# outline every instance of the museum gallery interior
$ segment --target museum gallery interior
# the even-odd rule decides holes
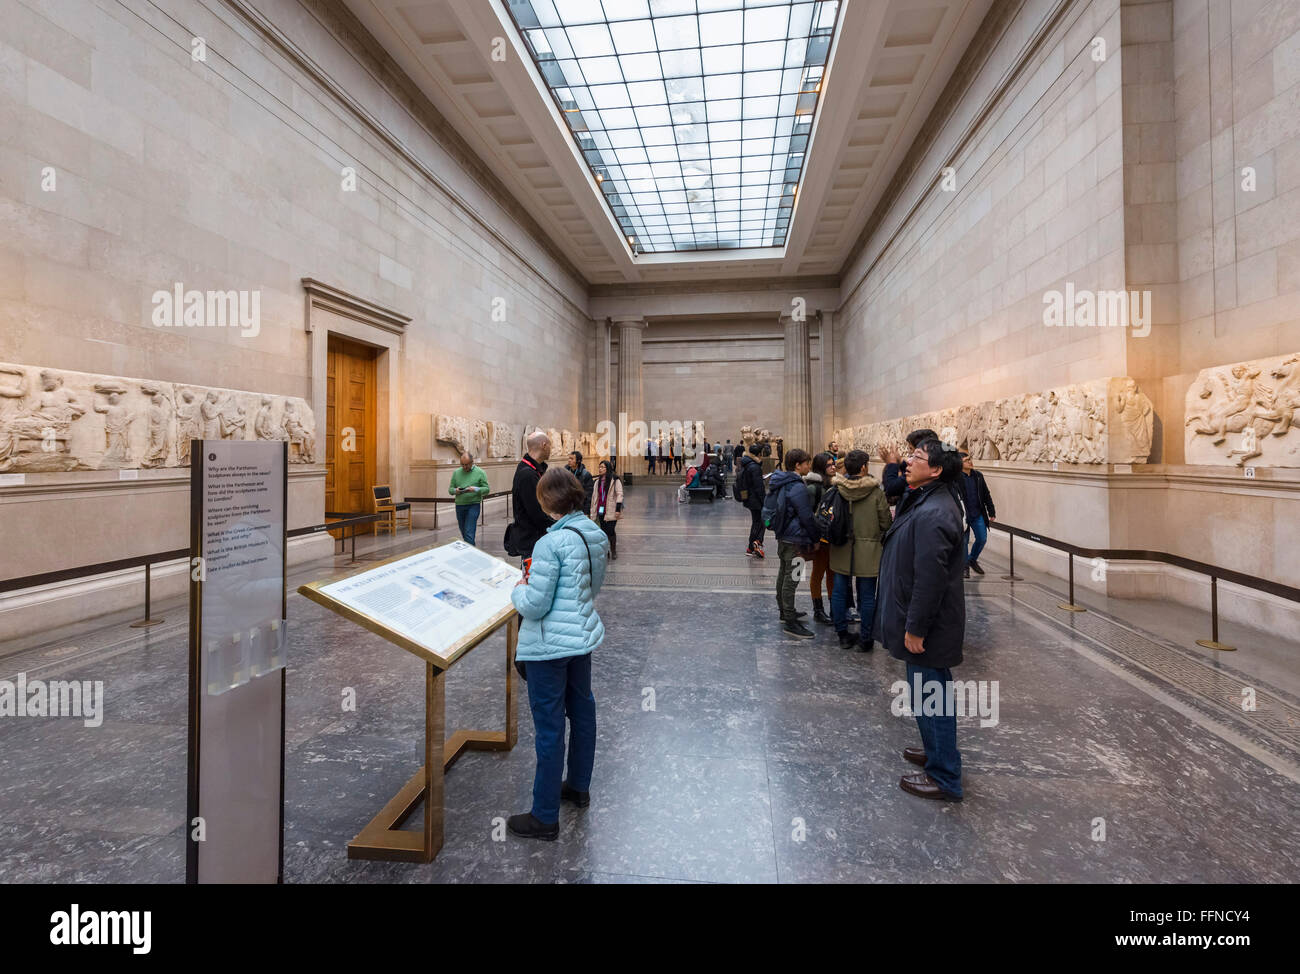
[[[0,846],[2,883],[1290,883],[1300,879],[1300,54],[1298,0],[0,0]]]

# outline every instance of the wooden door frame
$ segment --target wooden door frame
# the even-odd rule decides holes
[[[375,482],[391,484],[395,499],[404,496],[404,473],[410,458],[404,457],[401,434],[404,413],[401,396],[401,360],[403,356],[405,330],[412,318],[311,278],[302,278],[306,294],[305,329],[311,338],[312,408],[323,424],[327,421],[329,337],[333,336],[375,349]],[[323,451],[326,437],[323,429],[317,436]]]

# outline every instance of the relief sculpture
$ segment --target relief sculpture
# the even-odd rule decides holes
[[[300,398],[108,376],[0,363],[0,471],[32,472],[189,466],[191,439],[288,439],[291,443],[291,462],[314,463],[314,417],[308,403]]]
[[[1300,402],[1300,353],[1202,370],[1187,392],[1185,415],[1185,452],[1187,464],[1222,464],[1300,467],[1300,435],[1293,432],[1300,423],[1296,415]]]
[[[836,440],[880,457],[882,448],[906,452],[905,435],[913,429],[929,428],[960,449],[969,451],[977,460],[1002,460],[1039,463],[1054,462],[1087,465],[1145,463],[1150,457],[1154,417],[1152,405],[1131,377],[1100,378],[1066,387],[982,402],[836,431]]]

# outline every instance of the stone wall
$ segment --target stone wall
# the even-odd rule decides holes
[[[256,430],[263,393],[274,398],[269,427],[285,426],[281,402],[314,402],[316,340],[305,326],[304,278],[312,278],[410,319],[393,344],[379,397],[381,430],[398,430],[378,479],[403,495],[418,443],[405,433],[437,413],[489,418],[508,428],[511,445],[526,422],[581,429],[590,405],[585,285],[528,217],[428,104],[359,34],[344,5],[306,0],[260,0],[254,5],[186,0],[49,4],[6,3],[7,29],[0,38],[0,114],[7,134],[0,149],[0,206],[6,230],[0,242],[0,362],[18,363],[27,387],[22,400],[5,395],[9,408],[29,409],[42,369],[136,378],[119,403],[143,417],[125,420],[125,461],[109,458],[109,441],[91,464],[106,468],[148,458],[158,447],[149,437],[149,384],[184,389],[253,390],[218,402],[227,429]],[[188,509],[185,490],[164,467],[128,483],[111,470],[34,473],[23,488],[0,487],[0,506],[50,527],[36,558],[6,535],[0,578],[141,554],[182,545]],[[179,285],[184,292],[240,292],[258,297],[256,327],[154,323],[154,297]],[[317,523],[324,511],[324,469],[302,465],[291,478],[291,525]],[[108,397],[91,386],[83,415],[69,424],[77,450],[103,434]],[[206,61],[190,57],[195,35],[206,39]],[[17,390],[20,376],[0,372],[0,389]],[[138,596],[138,578],[122,581],[128,600]],[[324,536],[314,540],[316,553],[330,551]]]
[[[1124,288],[1124,207],[1119,0],[1074,2],[1036,48],[1028,44],[1057,4],[1049,0],[1026,0],[984,61],[967,64],[969,87],[935,109],[942,120],[932,141],[904,164],[904,180],[842,280],[843,306],[836,315],[836,388],[852,391],[837,404],[837,428],[1125,374],[1123,327],[1046,327],[1044,297],[1072,285],[1078,294]],[[1093,37],[1105,40],[1109,57],[1099,62],[1091,57]],[[954,169],[950,191],[939,177],[945,166]],[[1031,51],[1020,73],[1012,70],[1027,47]]]

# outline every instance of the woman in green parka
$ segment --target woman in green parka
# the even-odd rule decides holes
[[[872,635],[876,585],[883,548],[882,540],[892,523],[889,507],[880,482],[868,474],[868,453],[853,449],[844,460],[843,473],[833,477],[832,485],[850,506],[852,530],[848,543],[830,548],[830,570],[832,574],[831,615],[842,649],[854,645],[855,639],[848,633],[847,600],[850,578],[855,586],[860,623],[856,647],[859,652],[870,652],[873,647]]]

